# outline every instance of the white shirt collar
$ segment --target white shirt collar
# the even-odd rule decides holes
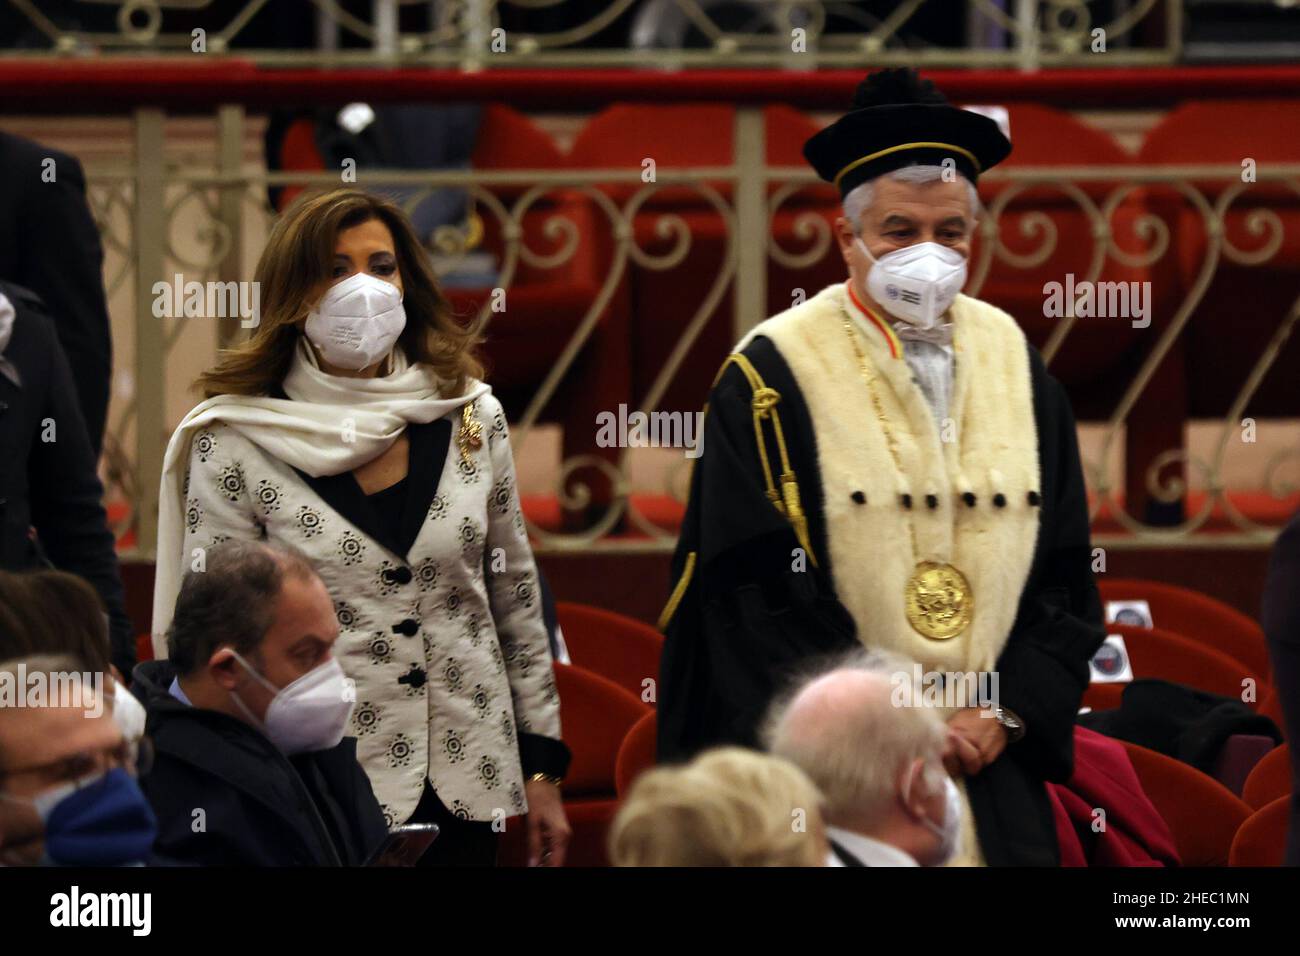
[[[919,865],[909,854],[896,847],[863,834],[828,825],[827,830],[828,841],[840,846],[848,853],[869,867],[915,867]],[[832,849],[829,856],[828,865],[843,865]],[[833,858],[835,863],[829,862]]]

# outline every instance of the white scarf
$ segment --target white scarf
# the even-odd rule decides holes
[[[422,364],[410,364],[399,347],[391,355],[391,368],[387,375],[367,379],[333,376],[321,370],[305,338],[300,338],[282,387],[288,399],[238,395],[218,395],[199,404],[186,415],[171,438],[165,454],[160,492],[152,632],[155,653],[165,657],[165,637],[188,558],[184,553],[184,479],[189,463],[191,440],[199,430],[219,422],[231,428],[276,459],[313,477],[337,475],[364,465],[391,447],[410,423],[428,423],[457,410],[491,391],[485,383],[470,379],[463,396],[441,398],[439,380],[433,370]]]

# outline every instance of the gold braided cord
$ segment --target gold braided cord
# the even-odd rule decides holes
[[[697,552],[691,551],[687,555],[683,571],[676,584],[657,622],[657,628],[660,632],[664,632],[684,597],[693,575],[697,557]]]
[[[751,404],[756,441],[765,483],[766,495],[778,512],[790,521],[800,544],[815,568],[819,565],[808,534],[807,519],[802,507],[797,477],[791,465],[777,406],[782,398],[778,391],[768,387],[749,359],[741,353],[731,353],[721,366],[713,382],[714,388],[730,366],[734,364],[740,369],[752,391]],[[774,478],[762,428],[764,419],[771,423],[779,454],[782,469],[779,488]],[[707,416],[708,407],[707,402],[704,411]]]

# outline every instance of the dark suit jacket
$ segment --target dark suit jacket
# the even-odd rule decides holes
[[[1263,602],[1262,623],[1267,637],[1276,686],[1284,714],[1287,740],[1300,741],[1300,512],[1297,512],[1278,537],[1271,556]],[[1291,749],[1292,781],[1291,813],[1285,859],[1286,865],[1300,867],[1300,750],[1293,744]]]
[[[223,713],[189,706],[169,695],[174,669],[168,661],[149,661],[138,666],[132,690],[147,703],[148,715],[146,730],[153,740],[156,755],[151,771],[140,780],[158,819],[157,853],[176,862],[201,865],[270,866],[355,866],[363,864],[384,841],[388,829],[369,780],[356,757],[356,738],[346,737],[334,748],[286,757],[258,730]]]
[[[13,305],[17,314],[4,358],[19,372],[21,387],[0,373],[0,569],[19,571],[41,566],[45,557],[57,568],[83,577],[96,589],[110,617],[111,661],[127,676],[135,661],[134,629],[124,610],[123,593],[113,541],[102,504],[103,490],[96,473],[96,463],[76,399],[73,378],[50,318],[38,297],[19,286],[0,281],[0,290]],[[28,534],[35,527],[40,549]]]
[[[106,420],[112,364],[110,327],[102,276],[103,249],[86,201],[84,175],[76,158],[26,139],[0,132],[0,279],[24,286],[40,296],[50,313],[73,374],[79,404],[94,455],[98,458]],[[42,176],[46,159],[53,160],[54,182],[45,182]]]

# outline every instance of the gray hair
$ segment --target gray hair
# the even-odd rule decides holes
[[[871,818],[885,814],[895,799],[898,772],[918,758],[927,763],[927,786],[933,789],[946,739],[945,723],[936,708],[918,705],[923,696],[916,684],[914,662],[891,653],[857,651],[818,675],[803,680],[773,706],[763,731],[763,742],[771,752],[799,766],[825,794],[828,820],[832,822],[846,817]],[[896,706],[892,696],[900,681],[908,682],[908,706]]]
[[[943,166],[915,164],[898,169],[862,183],[853,189],[843,198],[842,207],[845,217],[849,220],[855,234],[861,234],[860,219],[871,204],[874,197],[874,185],[877,179],[884,178],[915,184],[925,184],[943,179],[946,171]],[[981,218],[982,209],[975,184],[963,176],[968,189],[971,219],[975,221]]]
[[[208,549],[203,570],[188,570],[182,581],[167,638],[168,655],[178,673],[187,676],[206,663],[219,646],[229,646],[243,656],[254,652],[271,626],[277,601],[286,575],[300,580],[318,577],[307,557],[295,549],[253,541],[227,540]]]

